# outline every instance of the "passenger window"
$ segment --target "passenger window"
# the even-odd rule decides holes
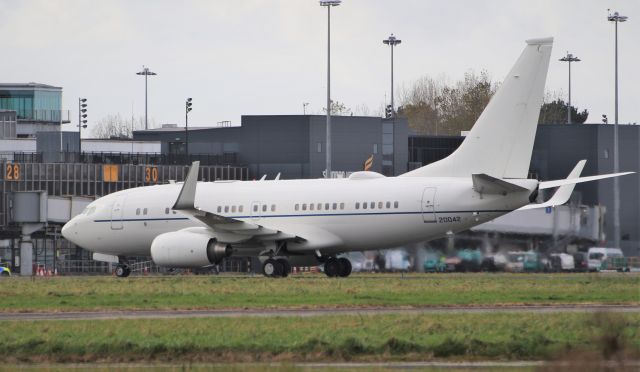
[[[329,210],[330,208],[330,207],[329,203],[325,203],[325,207],[324,208],[325,210]]]
[[[275,212],[276,208],[275,204],[272,204],[271,207],[271,211],[274,212]]]
[[[224,212],[227,213],[229,212],[229,206],[225,206],[224,208]]]
[[[317,209],[318,211],[322,210],[322,203],[318,203],[317,205]]]
[[[336,210],[337,208],[337,203],[333,203],[332,207],[334,207],[331,209]]]
[[[399,205],[398,201],[395,201],[394,204],[394,208],[396,208],[397,209]]]
[[[389,209],[391,208],[391,204],[388,200],[388,202],[386,202],[386,208]]]
[[[307,206],[306,203],[304,204],[302,204],[302,210],[305,211],[307,210]]]
[[[222,207],[220,206],[217,207],[217,212],[220,213],[222,212]]]
[[[357,201],[355,204],[355,209],[359,209],[360,205],[359,201],[358,203]]]
[[[363,201],[362,206],[363,209],[367,209],[367,204],[368,203],[364,202]]]
[[[370,202],[370,209],[374,209],[375,207],[375,202]]]
[[[315,206],[312,202],[309,206],[309,210],[312,211],[314,210]]]
[[[345,203],[344,205],[344,203],[340,203],[340,209],[343,210],[344,208]]]
[[[136,215],[140,215],[140,208],[137,208],[136,211]]]
[[[169,210],[171,210],[167,207],[166,209],[165,207],[165,214],[169,214]]]
[[[266,212],[267,210],[267,205],[265,204],[263,204],[262,209],[263,212]]]
[[[148,211],[148,209],[146,208],[144,208],[143,213],[145,215],[147,215]]]
[[[379,202],[378,205],[378,209],[382,209],[383,207],[383,202]]]
[[[239,207],[239,212],[242,213],[243,211],[243,207],[241,204]]]
[[[234,204],[231,209],[232,213],[235,213],[236,211],[236,207]]]
[[[299,204],[295,204],[295,211],[298,211],[299,209]]]
[[[258,211],[258,205],[254,205],[253,207],[253,211],[256,212]]]

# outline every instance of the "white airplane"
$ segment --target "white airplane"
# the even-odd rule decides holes
[[[387,177],[374,172],[357,172],[345,179],[280,180],[197,182],[199,163],[194,162],[184,183],[141,187],[117,192],[94,201],[80,214],[67,223],[62,230],[63,236],[77,245],[94,252],[94,260],[118,263],[116,274],[121,277],[129,276],[130,270],[122,261],[125,256],[150,256],[157,265],[172,267],[203,267],[215,264],[232,255],[260,257],[263,273],[268,277],[286,276],[293,265],[324,265],[326,275],[346,277],[351,273],[351,265],[347,258],[336,256],[344,252],[381,249],[434,239],[478,225],[515,210],[559,205],[567,202],[576,183],[623,175],[631,172],[579,178],[585,161],[579,162],[566,180],[541,182],[527,178],[553,40],[553,38],[530,40],[512,69],[459,148],[447,158],[396,177]],[[537,198],[538,190],[558,187],[556,192],[546,203],[532,204]]]

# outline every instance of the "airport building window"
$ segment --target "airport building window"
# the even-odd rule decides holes
[[[317,144],[317,152],[320,153],[322,152],[322,144],[323,143],[319,142]]]
[[[140,208],[137,208],[136,211],[136,215],[140,215]]]
[[[360,208],[360,204],[361,203],[357,202],[355,204],[355,209],[359,209]]]
[[[386,208],[389,209],[391,208],[391,204],[388,200],[386,203]]]
[[[378,152],[378,144],[373,144],[373,154],[377,154]]]
[[[399,205],[398,201],[395,201],[394,204],[394,208],[396,208],[397,209]]]
[[[345,203],[344,205],[344,203],[340,203],[340,209],[343,210],[344,208]]]

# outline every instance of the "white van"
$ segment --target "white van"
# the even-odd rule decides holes
[[[620,248],[596,247],[591,247],[588,251],[588,263],[589,271],[599,271],[601,266],[602,262],[608,258],[613,257],[624,257],[624,256]]]

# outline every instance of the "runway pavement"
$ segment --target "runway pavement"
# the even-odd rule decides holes
[[[128,319],[196,318],[253,317],[306,317],[340,315],[412,314],[473,314],[496,313],[592,313],[599,312],[640,313],[640,305],[543,305],[527,306],[510,305],[508,306],[462,306],[432,307],[363,307],[300,309],[223,309],[201,310],[111,310],[84,312],[40,312],[0,313],[0,321],[72,320]]]

